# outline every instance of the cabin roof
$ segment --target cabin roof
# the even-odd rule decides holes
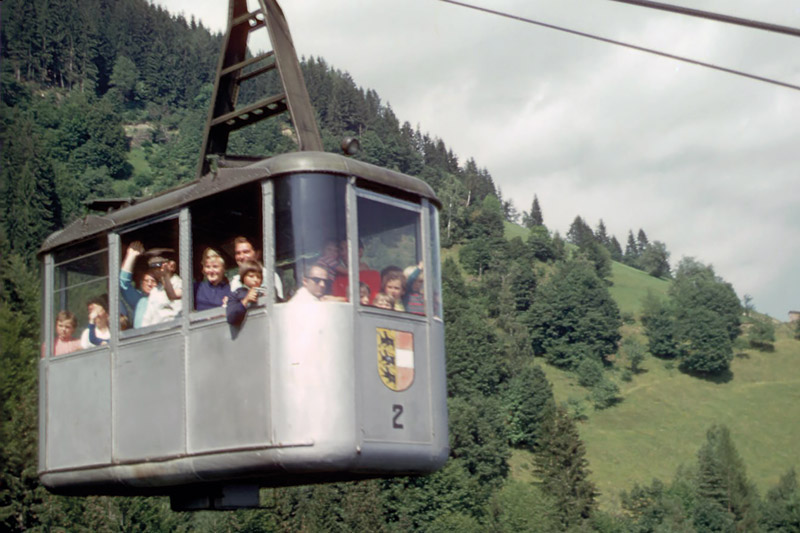
[[[440,208],[441,204],[430,186],[422,180],[394,171],[332,153],[304,151],[288,153],[243,164],[242,161],[220,159],[218,171],[207,174],[197,180],[102,215],[90,214],[74,221],[62,229],[51,234],[40,247],[39,255],[62,246],[87,239],[96,235],[133,222],[169,212],[203,198],[249,183],[267,178],[278,178],[282,176],[310,172],[321,172],[349,176],[429,199]]]

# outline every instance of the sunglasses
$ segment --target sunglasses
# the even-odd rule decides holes
[[[325,278],[315,277],[309,277],[305,278],[308,279],[312,281],[317,284],[325,284],[329,281]]]

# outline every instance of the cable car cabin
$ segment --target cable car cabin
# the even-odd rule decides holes
[[[433,472],[448,458],[443,322],[440,285],[437,200],[428,185],[414,178],[330,153],[296,152],[235,168],[221,168],[186,186],[100,216],[87,216],[49,237],[42,247],[45,286],[42,358],[40,364],[40,480],[51,491],[64,494],[173,495],[173,508],[222,508],[258,504],[258,487]],[[236,272],[249,261],[261,260],[240,279]],[[228,323],[233,306],[239,306],[238,322]],[[242,280],[254,289],[229,290]],[[396,297],[386,306],[384,292]]]

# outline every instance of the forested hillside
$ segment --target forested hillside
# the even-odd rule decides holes
[[[399,119],[380,96],[318,58],[304,58],[302,68],[328,151],[336,151],[344,134],[361,138],[360,159],[420,177],[432,186],[442,202],[443,292],[445,307],[451,458],[441,471],[426,477],[262,490],[262,509],[224,513],[171,513],[167,498],[69,498],[49,495],[36,481],[37,397],[40,283],[35,253],[45,236],[85,213],[84,200],[99,197],[148,195],[193,179],[221,38],[194,21],[176,18],[143,0],[5,0],[2,4],[0,238],[0,529],[10,531],[637,531],[800,531],[800,493],[795,473],[797,450],[771,451],[770,475],[752,474],[753,442],[743,431],[758,432],[762,446],[793,446],[798,399],[789,379],[800,369],[800,332],[762,318],[708,265],[687,257],[671,267],[666,245],[630,230],[625,251],[600,221],[594,230],[578,215],[564,238],[546,226],[546,209],[531,190],[531,208],[521,213],[500,192],[489,172],[472,159],[460,160],[442,140]],[[231,139],[231,152],[267,155],[293,149],[287,118],[243,131]],[[661,419],[672,434],[690,426],[682,443],[663,450],[689,460],[658,460],[660,436],[641,437],[641,418],[652,422],[646,431],[656,432]],[[772,393],[742,398],[736,385],[758,382]],[[725,406],[766,421],[746,427]],[[637,465],[633,472],[620,467],[626,461]],[[745,440],[745,455],[736,451]]]

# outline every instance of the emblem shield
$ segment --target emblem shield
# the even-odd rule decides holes
[[[403,391],[409,388],[413,382],[414,376],[414,354],[413,333],[383,328],[376,328],[377,336],[377,371],[382,382],[390,389],[394,391]]]

